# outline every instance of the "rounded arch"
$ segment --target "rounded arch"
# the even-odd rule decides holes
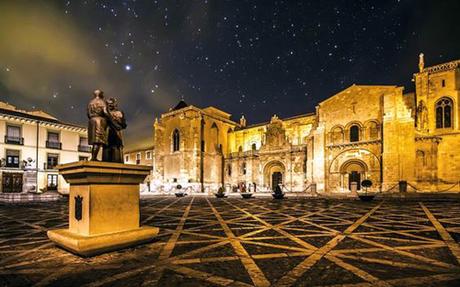
[[[363,179],[365,179],[368,173],[368,169],[367,164],[363,161],[359,159],[351,159],[346,161],[341,165],[340,170],[341,177],[343,178],[341,185],[344,187],[348,186],[348,189],[351,190],[353,189],[353,184],[356,184],[357,191],[361,189],[361,183]]]
[[[359,121],[350,121],[345,127],[345,139],[350,142],[356,142],[362,140],[363,128],[363,124]]]
[[[369,120],[364,123],[365,135],[365,136],[367,140],[374,140],[380,138],[380,124],[378,120],[372,119],[373,120]]]
[[[344,142],[344,129],[342,125],[336,125],[330,129],[330,141],[334,144],[340,144]]]
[[[352,142],[357,142],[361,140],[362,136],[361,130],[359,126],[357,125],[351,125],[349,131],[349,141]]]
[[[344,126],[340,124],[337,124],[333,126],[333,128],[332,126],[330,130],[331,132],[336,129],[339,128],[343,130],[344,128]]]
[[[342,164],[340,168],[340,173],[344,174],[346,173],[350,173],[353,171],[355,171],[368,172],[368,168],[366,163],[363,161],[359,159],[350,159]]]
[[[264,173],[264,186],[269,186],[272,190],[276,185],[281,184],[284,182],[286,169],[284,163],[278,160],[272,160],[264,165],[263,169]]]
[[[338,159],[346,153],[351,152],[364,152],[370,154],[377,162],[379,166],[380,169],[381,167],[381,163],[379,158],[376,154],[371,151],[367,149],[347,149],[349,150],[345,150],[339,153],[331,160],[328,168],[328,172],[331,173],[339,172],[341,170],[333,170],[334,165]],[[361,159],[356,159],[359,160]]]
[[[349,130],[351,126],[357,125],[361,130],[363,128],[363,124],[359,121],[352,121],[348,123],[347,123],[345,127],[345,130]]]
[[[377,125],[381,125],[380,124],[379,120],[375,119],[371,119],[366,121],[365,121],[363,125],[365,127],[372,123],[376,123]]]
[[[332,190],[343,191],[351,190],[351,182],[357,182],[358,191],[361,187],[360,182],[365,179],[369,179],[376,183],[374,186],[378,187],[381,181],[381,177],[382,165],[379,156],[367,149],[359,148],[353,148],[351,149],[344,150],[337,154],[328,164],[328,169],[329,175],[326,179],[325,183],[328,189]]]

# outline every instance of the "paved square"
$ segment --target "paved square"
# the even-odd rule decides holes
[[[334,286],[460,286],[460,201],[377,201],[369,203],[347,200],[332,200],[301,198],[290,198],[280,201],[265,198],[245,200],[236,198],[222,199],[199,197],[159,197],[141,202],[142,224],[160,227],[159,237],[150,244],[85,259],[75,256],[54,246],[46,237],[46,231],[51,228],[61,228],[67,226],[67,201],[26,205],[0,205],[0,286],[179,286]]]

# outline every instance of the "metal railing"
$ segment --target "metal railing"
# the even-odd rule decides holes
[[[24,144],[24,140],[23,137],[17,137],[13,136],[5,135],[5,140],[3,141],[7,144],[11,144],[22,145]]]
[[[78,145],[78,151],[80,152],[84,152],[88,153],[91,152],[91,146],[87,145]]]
[[[43,162],[43,166],[44,170],[55,170],[57,165],[58,165],[58,163],[51,165],[49,165],[49,164],[45,162],[44,164]]]
[[[46,141],[46,148],[55,149],[62,149],[62,144],[61,142],[51,141]]]

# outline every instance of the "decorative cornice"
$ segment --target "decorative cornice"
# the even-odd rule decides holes
[[[7,120],[5,121],[12,120],[20,121],[32,124],[39,122],[41,126],[51,126],[57,128],[67,129],[80,132],[85,132],[88,130],[84,127],[80,126],[57,121],[48,120],[44,119],[38,119],[25,116],[17,115],[5,114],[0,112],[0,119]]]
[[[458,68],[460,64],[460,60],[456,60],[454,61],[453,61],[445,63],[430,67],[424,68],[422,72],[433,73],[441,72]]]
[[[375,140],[363,141],[356,142],[353,142],[338,144],[327,145],[327,148],[332,149],[336,149],[353,148],[358,148],[367,145],[371,145],[380,144],[383,142],[379,139]]]
[[[436,136],[419,136],[415,137],[415,139],[416,142],[423,141],[429,141],[439,143],[442,139],[442,137]]]

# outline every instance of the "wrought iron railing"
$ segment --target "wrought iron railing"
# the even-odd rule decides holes
[[[91,152],[91,146],[87,145],[78,145],[78,151],[80,152],[84,152],[88,153]]]
[[[14,136],[5,135],[5,143],[10,144],[23,145],[24,143],[24,139],[22,137],[18,137]]]
[[[55,149],[62,149],[62,144],[61,142],[51,141],[46,141],[46,148]]]

